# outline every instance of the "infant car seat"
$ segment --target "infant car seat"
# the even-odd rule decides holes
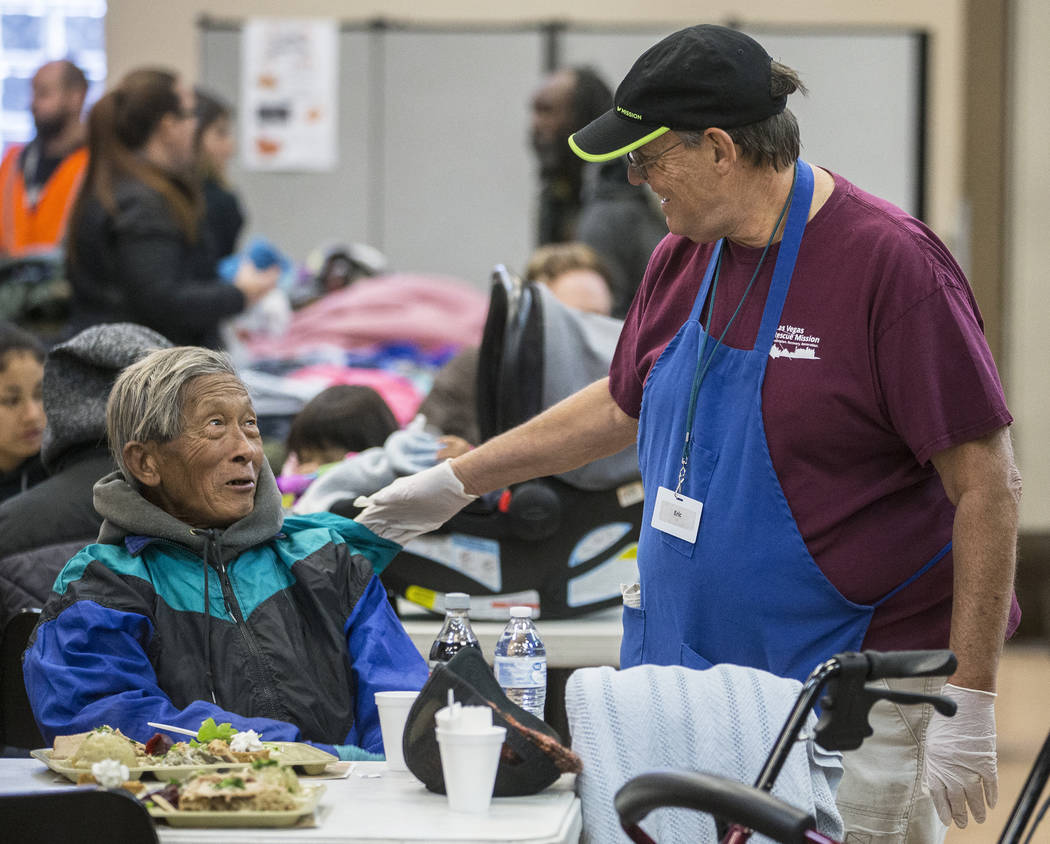
[[[409,542],[381,576],[387,588],[420,606],[440,613],[445,592],[468,592],[472,597],[471,616],[477,618],[505,619],[509,605],[532,605],[543,618],[566,618],[622,603],[620,584],[637,582],[637,543],[642,514],[642,492],[635,446],[560,476],[532,480],[480,498],[438,530]],[[524,421],[606,374],[623,322],[611,318],[580,312],[561,304],[543,284],[523,283],[500,265],[494,271],[490,305],[479,355],[477,402],[479,430],[484,441]]]

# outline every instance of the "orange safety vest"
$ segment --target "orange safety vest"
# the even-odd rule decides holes
[[[24,145],[16,145],[10,148],[0,164],[0,253],[15,257],[52,249],[59,245],[65,234],[67,219],[83,177],[88,159],[87,149],[82,147],[69,154],[61,163],[42,188],[35,205],[29,205],[26,199],[24,178],[18,163]]]

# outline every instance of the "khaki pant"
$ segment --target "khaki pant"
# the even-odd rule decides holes
[[[837,793],[836,801],[845,825],[844,844],[941,844],[948,829],[940,822],[932,801],[923,784],[923,773],[926,731],[933,710],[931,706],[902,705],[879,700],[872,708],[869,721],[875,733],[858,749],[843,754],[844,774]],[[928,694],[939,693],[944,678],[910,678],[901,680],[878,681],[872,684],[900,691]]]

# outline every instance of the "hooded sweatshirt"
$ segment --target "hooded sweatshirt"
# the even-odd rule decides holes
[[[373,692],[390,689],[417,690],[427,678],[426,666],[392,610],[376,575],[400,548],[353,522],[328,513],[282,520],[279,493],[268,465],[263,463],[253,512],[224,529],[194,529],[148,501],[116,471],[95,484],[95,507],[104,518],[98,541],[73,557],[59,576],[24,659],[25,682],[34,714],[46,740],[108,724],[143,742],[155,732],[148,720],[197,730],[206,717],[256,731],[266,740],[305,740],[322,745],[351,744],[376,753],[383,750]]]

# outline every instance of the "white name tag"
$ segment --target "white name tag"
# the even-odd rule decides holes
[[[703,506],[702,502],[682,495],[676,496],[672,490],[662,486],[658,490],[650,526],[656,529],[691,543],[695,543]]]

